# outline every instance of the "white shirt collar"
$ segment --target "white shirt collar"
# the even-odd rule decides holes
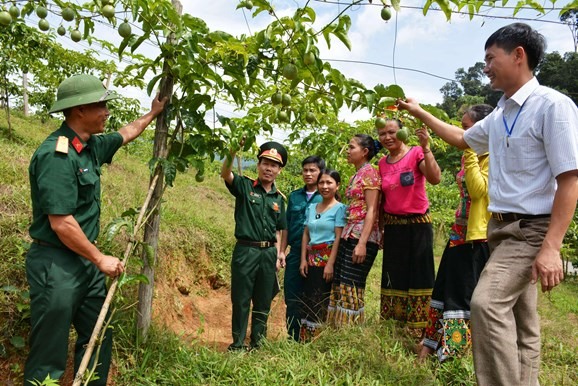
[[[511,100],[515,102],[518,106],[522,106],[526,100],[534,91],[539,85],[539,83],[536,77],[533,77],[519,89],[516,92],[511,98],[507,98],[504,94],[500,99],[497,104],[498,107],[502,109],[504,108],[506,101]]]

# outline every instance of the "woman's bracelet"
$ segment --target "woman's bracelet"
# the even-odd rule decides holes
[[[431,149],[429,148],[423,148],[422,147],[423,151],[424,154],[432,152],[431,151]]]

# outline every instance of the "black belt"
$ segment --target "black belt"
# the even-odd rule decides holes
[[[66,246],[55,245],[41,240],[35,239],[34,238],[32,242],[41,246],[56,248],[62,249],[69,250]],[[96,241],[94,242],[91,243],[95,245],[96,245]]]
[[[49,243],[41,240],[35,239],[34,238],[32,242],[41,246],[56,248],[63,249],[67,249],[67,248]]]
[[[546,218],[551,216],[550,214],[530,215],[526,214],[510,213],[491,213],[491,217],[496,220],[502,222],[511,222],[526,219],[533,219]]]
[[[254,241],[239,239],[237,239],[237,243],[248,246],[262,248],[269,248],[275,246],[276,241]]]

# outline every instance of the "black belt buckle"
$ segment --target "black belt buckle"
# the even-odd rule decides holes
[[[503,213],[492,213],[492,217],[498,221],[503,222],[504,220],[502,214]]]

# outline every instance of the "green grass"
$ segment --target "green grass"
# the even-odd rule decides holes
[[[336,330],[327,329],[314,341],[308,344],[298,344],[281,339],[268,342],[263,349],[244,354],[219,352],[188,336],[178,335],[161,325],[154,325],[146,342],[137,341],[134,325],[134,304],[136,300],[136,286],[124,287],[117,305],[122,308],[115,325],[114,360],[116,368],[113,377],[115,385],[441,385],[475,385],[471,354],[441,365],[434,359],[420,365],[416,364],[412,350],[415,343],[397,323],[378,319],[382,255],[379,255],[368,279],[365,325]],[[158,263],[156,273],[157,284],[173,283],[178,279],[186,286],[211,296],[210,283],[228,283],[230,257],[234,239],[233,199],[215,172],[218,168],[211,165],[206,168],[213,171],[202,184],[194,181],[194,171],[178,175],[174,187],[168,189],[164,198]],[[27,248],[30,210],[27,168],[33,150],[59,122],[53,121],[42,124],[38,119],[13,116],[14,138],[8,141],[4,113],[0,113],[0,287],[9,286],[10,291],[0,290],[0,383],[21,383],[22,367],[27,349],[19,346],[28,334],[26,287],[24,268],[24,255]],[[578,280],[568,279],[548,296],[541,294],[539,310],[542,318],[543,343],[540,385],[578,385]],[[144,139],[117,154],[112,165],[104,169],[103,184],[102,224],[106,224],[129,208],[141,206],[146,194],[149,174],[147,165],[150,141]],[[159,293],[153,306],[161,312],[175,306]],[[118,256],[125,249],[122,237],[109,247]],[[441,253],[447,236],[440,230],[436,256]],[[130,271],[138,272],[138,259],[132,259]]]

